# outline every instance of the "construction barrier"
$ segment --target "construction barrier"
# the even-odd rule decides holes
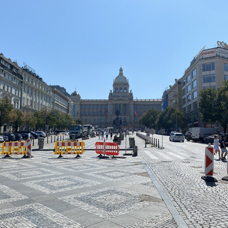
[[[110,155],[112,156],[119,155],[119,148],[117,143],[113,142],[105,142],[105,149],[104,146],[104,142],[96,142],[95,145],[95,150],[97,154],[102,155]]]
[[[213,177],[214,161],[214,151],[213,147],[209,146],[205,148],[205,176],[202,176],[201,178],[206,181],[211,182],[217,182],[217,180]]]
[[[76,142],[66,141],[67,142],[61,141],[63,142],[57,141],[55,144],[54,149],[54,153],[55,155],[59,155],[59,157],[62,157],[62,154],[77,154],[76,158],[77,157],[80,157],[80,154],[83,154],[85,152],[84,147],[85,147],[85,143],[83,141],[79,142],[75,141]]]
[[[32,152],[31,145],[31,140],[29,139],[25,142],[26,141],[20,142],[3,142],[1,147],[2,149],[1,155],[5,155],[5,159],[6,157],[10,157],[11,154],[20,155],[24,155],[24,157],[31,157],[31,150]]]

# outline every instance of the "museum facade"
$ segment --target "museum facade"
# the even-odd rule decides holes
[[[134,99],[132,90],[129,91],[129,80],[123,75],[123,71],[122,66],[119,70],[119,74],[113,82],[113,90],[110,90],[108,99],[82,99],[77,91],[74,91],[71,95],[71,99],[73,102],[73,117],[75,120],[80,119],[83,121],[83,124],[90,124],[97,127],[102,128],[109,127],[113,126],[113,122],[116,117],[116,110],[119,110],[119,117],[122,123],[122,127],[128,127],[132,128],[139,127],[139,120],[144,113],[150,109],[154,109],[160,112],[161,108],[162,100],[160,99]]]

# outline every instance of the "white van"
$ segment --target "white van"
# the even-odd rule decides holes
[[[176,132],[172,131],[170,134],[169,141],[173,141],[171,142],[177,141],[184,142],[184,135],[180,132]]]

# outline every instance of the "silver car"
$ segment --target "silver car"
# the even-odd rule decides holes
[[[0,136],[0,143],[1,143],[5,141],[3,136],[1,134]]]
[[[169,140],[173,142],[176,141],[184,142],[184,135],[182,133],[178,132],[173,132],[173,130],[170,134]]]

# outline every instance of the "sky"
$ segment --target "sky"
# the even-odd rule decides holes
[[[113,89],[113,81],[118,74],[121,65],[124,73],[128,80],[135,99],[161,99],[164,90],[175,83],[175,78],[181,78],[193,58],[203,47],[212,48],[217,46],[217,41],[223,41],[228,43],[227,15],[228,1],[224,0],[217,1],[205,0],[79,0],[0,0],[1,23],[0,40],[0,53],[21,65],[25,63],[34,70],[49,85],[59,85],[66,88],[67,92],[71,94],[76,89],[82,99],[108,99],[109,91]]]

